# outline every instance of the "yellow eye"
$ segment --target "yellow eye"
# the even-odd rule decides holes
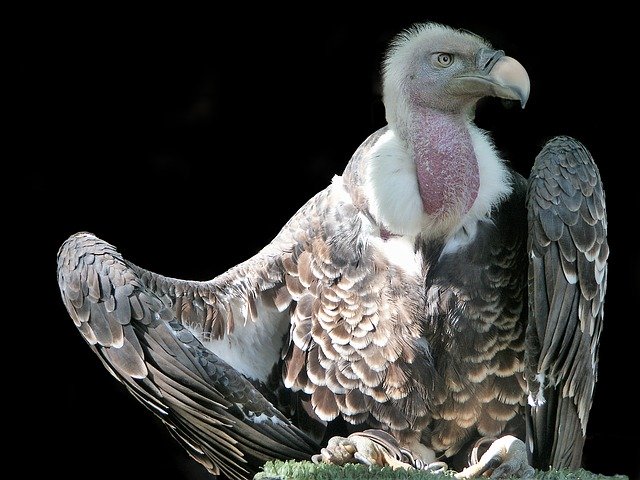
[[[453,63],[454,59],[454,58],[453,54],[447,53],[439,53],[435,55],[435,60],[437,65],[441,67],[448,67]]]

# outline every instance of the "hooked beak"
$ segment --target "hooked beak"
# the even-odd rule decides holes
[[[512,100],[519,100],[523,109],[525,107],[530,91],[530,83],[528,75],[523,66],[515,59],[504,55],[504,51],[482,48],[476,56],[477,71],[471,72],[466,72],[453,78],[452,83],[453,93],[471,96],[479,98],[486,96],[492,96]]]

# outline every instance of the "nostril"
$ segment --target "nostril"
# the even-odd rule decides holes
[[[495,50],[487,48],[483,48],[478,52],[476,62],[478,69],[484,72],[488,73],[493,67],[498,60],[506,54],[503,50]]]

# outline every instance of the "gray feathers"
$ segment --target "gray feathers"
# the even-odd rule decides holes
[[[184,301],[173,302],[188,295],[208,298],[203,289],[188,291],[185,283],[177,284],[145,272],[141,275],[121,258],[112,246],[89,234],[82,233],[69,238],[59,251],[58,278],[64,302],[80,331],[106,366],[127,388],[133,395],[158,415],[188,452],[214,474],[224,473],[230,478],[243,478],[269,458],[308,458],[316,449],[315,443],[294,426],[241,375],[204,347],[176,318],[169,306],[180,309],[182,319],[201,321],[217,317],[197,302],[188,308],[182,308]],[[190,314],[199,308],[199,315]]]
[[[541,466],[576,467],[580,466],[581,454],[597,371],[598,342],[602,326],[602,309],[606,287],[606,263],[609,251],[606,236],[606,220],[604,196],[598,170],[587,150],[580,143],[568,137],[557,137],[549,142],[536,159],[529,183],[528,205],[530,262],[529,267],[529,326],[527,331],[526,376],[530,393],[530,427],[532,431],[534,460]]]

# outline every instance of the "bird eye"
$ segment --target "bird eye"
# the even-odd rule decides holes
[[[434,55],[435,63],[437,66],[444,67],[444,68],[448,67],[453,63],[454,59],[454,58],[453,54],[447,53],[439,53]]]

